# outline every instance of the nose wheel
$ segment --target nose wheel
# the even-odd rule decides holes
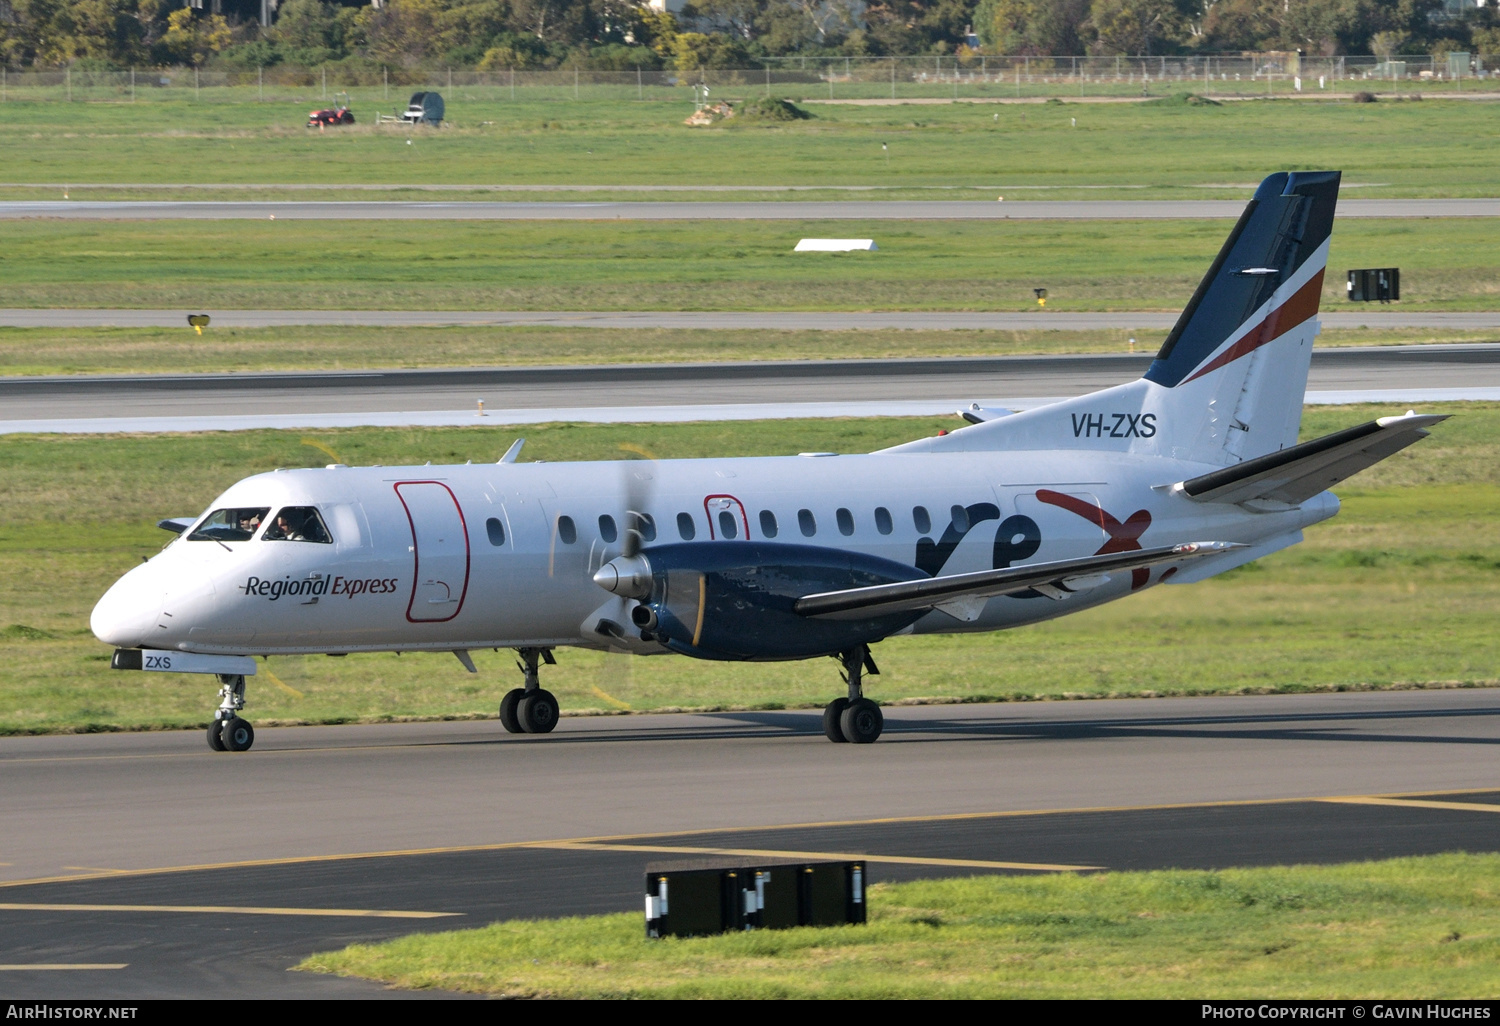
[[[866,645],[862,644],[838,654],[838,658],[843,668],[842,675],[848,687],[848,697],[835,699],[826,706],[823,713],[823,727],[828,740],[837,743],[869,744],[877,740],[883,731],[883,714],[875,702],[863,696],[862,679],[864,674],[878,675],[879,671]]]
[[[539,676],[539,664],[556,665],[551,649],[526,648],[518,650],[522,660],[516,664],[524,675],[524,687],[513,689],[505,695],[500,704],[499,714],[502,726],[508,733],[525,733],[544,734],[553,730],[560,716],[560,705],[552,693],[540,687]]]
[[[221,701],[207,730],[208,746],[215,751],[243,752],[250,750],[254,741],[254,730],[252,724],[238,715],[245,705],[245,679],[243,675],[219,675],[221,686],[219,693]]]

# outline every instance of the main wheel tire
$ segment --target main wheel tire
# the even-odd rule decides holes
[[[499,718],[504,729],[510,733],[523,733],[523,728],[518,713],[518,706],[526,694],[525,689],[517,688],[506,693],[499,706]]]
[[[844,743],[848,740],[842,730],[841,721],[842,715],[849,705],[848,698],[839,698],[830,702],[823,711],[823,727],[825,734],[830,741],[837,743]]]
[[[223,722],[221,730],[221,741],[226,751],[235,752],[241,752],[248,751],[254,743],[254,729],[250,722],[236,716]]]
[[[845,739],[851,743],[860,744],[868,744],[878,739],[883,729],[883,715],[878,705],[870,699],[860,698],[849,703],[840,718],[840,726]]]
[[[520,725],[525,733],[542,734],[551,732],[556,725],[560,715],[560,707],[554,695],[545,689],[538,689],[529,693],[520,701],[517,712]]]
[[[221,720],[216,717],[211,722],[207,730],[207,739],[209,747],[214,751],[219,752],[225,751],[225,746],[221,735],[223,724]]]

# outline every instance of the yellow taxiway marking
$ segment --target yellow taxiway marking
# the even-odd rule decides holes
[[[0,903],[0,910],[14,911],[110,912],[191,913],[223,913],[282,916],[392,918],[402,919],[428,919],[463,915],[463,913],[395,910],[376,910],[224,906],[101,904],[28,903]]]
[[[127,874],[131,871],[126,870],[104,867],[72,866],[64,866],[63,868],[67,870],[82,873],[104,875],[114,875]]]
[[[1424,800],[1405,798],[1395,798],[1376,796],[1357,796],[1355,797],[1337,797],[1320,799],[1320,801],[1330,803],[1434,809],[1479,812],[1500,813],[1500,804]]]
[[[126,968],[129,963],[39,963],[35,964],[0,964],[0,971],[56,971],[79,970],[117,970]]]
[[[532,844],[531,847],[553,850],[624,851],[648,853],[735,856],[761,859],[768,858],[803,860],[833,860],[991,869],[1026,870],[1044,872],[1068,872],[1097,870],[1105,867],[925,857],[917,857],[819,851],[807,851],[619,844],[561,843]]]
[[[260,672],[272,682],[272,683],[283,691],[299,699],[305,698],[305,695],[300,691],[288,685],[278,677],[267,667],[263,665]]]
[[[488,852],[559,845],[643,841],[673,837],[857,826],[955,822],[1044,816],[1262,806],[1313,802],[1418,799],[1436,795],[1495,794],[1497,787],[1391,793],[1378,795],[1312,796],[1265,799],[1250,799],[982,812],[872,818],[705,828],[689,828],[649,833],[624,834],[482,844],[281,857],[226,862],[132,869],[117,869],[91,873],[0,881],[0,889],[39,884],[215,870],[295,865],[371,859]],[[1443,802],[1438,807],[1458,807],[1457,803]]]
[[[631,707],[626,703],[609,694],[596,685],[590,687],[593,694],[619,710],[630,711]]]

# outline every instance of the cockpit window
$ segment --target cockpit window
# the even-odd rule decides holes
[[[316,507],[284,507],[278,511],[275,517],[262,536],[262,540],[279,540],[324,543],[331,543],[331,538]]]
[[[229,508],[214,510],[188,537],[188,541],[245,541],[250,539],[269,513],[269,507],[251,508]]]

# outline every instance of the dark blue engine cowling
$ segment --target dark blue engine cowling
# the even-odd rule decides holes
[[[823,547],[748,541],[717,541],[657,546],[645,550],[653,575],[652,595],[646,602],[658,619],[652,632],[673,651],[702,658],[724,660],[789,660],[836,653],[857,644],[875,642],[917,621],[926,610],[879,615],[863,620],[819,620],[798,615],[792,609],[795,600],[808,594],[925,578],[929,575],[911,566],[878,557]]]

